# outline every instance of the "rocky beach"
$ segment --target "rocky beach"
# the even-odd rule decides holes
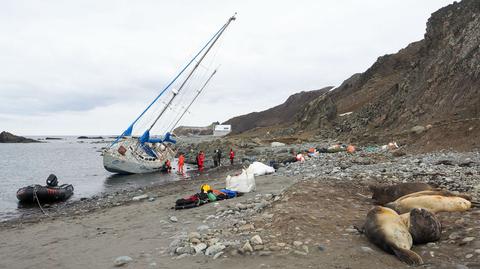
[[[176,199],[198,192],[200,185],[206,183],[216,188],[225,187],[225,175],[240,172],[241,164],[211,169],[193,179],[167,184],[114,193],[107,193],[72,203],[54,205],[44,208],[46,215],[40,212],[1,224],[1,265],[5,268],[19,267],[24,268],[31,267],[40,262],[47,266],[75,268],[98,266],[108,268],[123,264],[129,268],[192,268],[197,267],[220,268],[227,265],[234,268],[282,268],[303,267],[344,268],[406,268],[395,256],[387,254],[372,244],[354,228],[362,224],[369,209],[373,206],[368,185],[374,183],[425,182],[450,190],[470,194],[477,202],[480,198],[480,154],[476,152],[443,152],[423,154],[407,154],[397,157],[389,151],[368,152],[358,151],[352,154],[344,152],[322,153],[303,162],[281,164],[276,173],[256,178],[257,190],[237,198],[210,203],[193,209],[177,210],[172,209]],[[479,268],[480,261],[480,208],[473,208],[467,212],[439,213],[443,228],[441,241],[413,247],[425,261],[423,268]],[[291,149],[312,147],[310,143],[270,148],[268,152],[278,154]],[[267,154],[258,154],[256,159],[267,159]],[[258,152],[267,152],[263,146]],[[58,253],[54,257],[46,253]]]

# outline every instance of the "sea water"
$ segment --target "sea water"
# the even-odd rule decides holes
[[[55,174],[58,178],[60,184],[72,184],[74,188],[74,194],[70,199],[77,200],[83,197],[89,197],[102,192],[112,192],[127,189],[131,189],[149,185],[165,183],[181,179],[174,173],[169,174],[157,173],[134,175],[116,175],[104,170],[101,153],[102,147],[108,146],[110,142],[100,139],[77,139],[77,137],[60,137],[62,140],[44,140],[45,137],[29,137],[36,139],[41,139],[42,143],[0,143],[0,222],[19,216],[23,209],[19,205],[16,196],[16,192],[19,188],[33,184],[45,185],[45,181],[49,174]]]

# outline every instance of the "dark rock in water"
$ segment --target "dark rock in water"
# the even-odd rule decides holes
[[[84,136],[80,136],[76,138],[79,139],[104,139],[104,138],[100,136],[92,137]]]
[[[0,143],[40,143],[40,141],[23,137],[19,136],[16,136],[10,133],[3,131],[4,132],[0,133]]]
[[[63,140],[63,138],[53,137],[46,137],[45,140]]]

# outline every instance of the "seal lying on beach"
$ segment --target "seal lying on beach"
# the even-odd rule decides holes
[[[425,209],[419,208],[414,208],[408,213],[400,215],[401,217],[407,224],[408,229],[411,235],[413,240],[413,244],[423,244],[440,240],[441,234],[442,226],[435,214]]]
[[[385,206],[394,210],[400,214],[408,212],[414,208],[424,208],[434,213],[441,212],[460,212],[465,211],[471,208],[472,204],[470,201],[472,199],[467,195],[457,194],[444,190],[434,190],[432,191],[422,191],[406,195],[399,198],[393,202],[386,204]]]
[[[369,188],[372,192],[372,198],[375,204],[382,205],[382,206],[390,202],[392,202],[403,196],[413,193],[426,190],[434,190],[435,188],[428,184],[424,183],[399,183],[401,184],[389,185],[370,185]]]
[[[410,265],[418,265],[423,264],[422,258],[416,253],[410,250],[413,244],[413,238],[409,231],[406,219],[410,218],[406,215],[402,217],[393,210],[385,207],[376,206],[368,212],[363,231],[368,239],[373,243],[388,252],[394,254],[402,261]]]

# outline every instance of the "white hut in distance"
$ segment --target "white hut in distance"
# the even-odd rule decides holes
[[[231,125],[215,125],[213,135],[216,136],[224,136],[231,132]]]

